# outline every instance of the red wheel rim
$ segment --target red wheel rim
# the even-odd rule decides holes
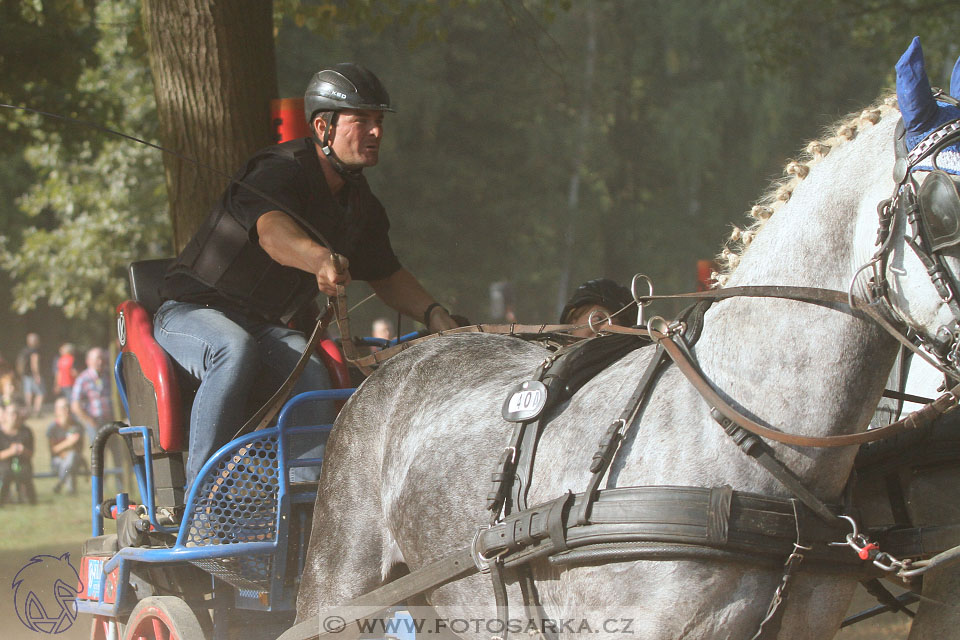
[[[195,612],[181,599],[169,596],[155,596],[141,600],[130,616],[124,640],[203,640],[206,636]]]
[[[150,607],[135,621],[135,625],[128,631],[127,636],[130,640],[183,640],[173,630],[173,625],[163,611],[156,607]]]

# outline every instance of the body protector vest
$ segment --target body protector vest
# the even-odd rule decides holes
[[[276,209],[288,214],[317,242],[329,241],[335,250],[350,258],[363,230],[366,207],[380,205],[370,191],[366,181],[343,187],[350,190],[345,208],[333,197],[322,173],[312,139],[298,139],[263,149],[251,158],[169,270],[166,281],[179,274],[188,276],[208,287],[209,291],[191,297],[207,302],[219,297],[228,305],[271,321],[284,321],[319,293],[314,274],[276,263],[259,245],[254,228],[248,231],[232,211],[231,196],[245,186],[238,183],[265,157],[274,156],[294,162],[290,171],[299,170],[308,195],[304,211],[294,211],[277,203]],[[183,298],[162,289],[163,296],[177,299]]]

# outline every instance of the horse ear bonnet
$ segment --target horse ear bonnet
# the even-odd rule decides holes
[[[958,57],[952,72],[950,86],[950,95],[960,100],[960,57]]]
[[[905,124],[907,148],[912,150],[918,144],[931,132],[947,122],[960,118],[960,108],[936,100],[933,96],[930,83],[925,70],[923,53],[919,38],[915,37],[896,65],[896,92],[899,108]],[[944,149],[937,161],[938,167],[950,173],[960,175],[960,148],[955,145]],[[951,95],[957,96],[960,91],[960,61],[959,59],[951,77]],[[933,165],[925,162],[917,168],[923,170],[934,170]]]

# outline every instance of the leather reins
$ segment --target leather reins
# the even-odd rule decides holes
[[[753,434],[789,445],[816,447],[833,447],[858,445],[891,437],[908,430],[921,428],[956,406],[960,397],[960,383],[926,406],[891,424],[861,433],[831,436],[804,436],[785,433],[762,425],[744,415],[725,400],[720,395],[706,379],[689,352],[676,341],[677,331],[660,318],[652,318],[646,330],[621,327],[613,325],[604,327],[603,331],[608,333],[647,335],[663,347],[681,372],[708,403],[727,418]],[[901,343],[956,379],[958,374],[941,366],[906,338],[871,306],[849,306],[849,294],[834,290],[804,287],[780,286],[746,286],[682,294],[638,297],[638,303],[658,299],[684,299],[721,300],[736,297],[762,297],[786,299],[817,304],[856,315],[862,312]]]

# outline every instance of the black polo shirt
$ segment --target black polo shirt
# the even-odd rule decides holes
[[[361,280],[378,280],[389,276],[401,268],[387,235],[390,225],[385,210],[362,176],[356,184],[347,184],[334,198],[323,174],[312,138],[302,138],[264,149],[253,156],[231,185],[168,273],[161,290],[163,298],[255,312],[271,319],[277,319],[292,309],[276,309],[295,300],[299,304],[318,294],[315,275],[276,263],[259,245],[256,224],[261,215],[278,209],[289,215],[314,239],[325,238],[337,252],[348,258],[351,277]]]

